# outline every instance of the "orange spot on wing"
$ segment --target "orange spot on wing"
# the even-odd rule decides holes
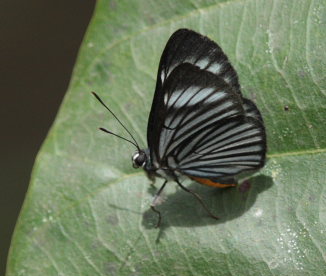
[[[224,188],[229,187],[236,186],[236,184],[224,184],[212,181],[213,180],[202,178],[191,176],[190,177],[190,178],[198,182],[198,183],[206,185],[220,188]]]

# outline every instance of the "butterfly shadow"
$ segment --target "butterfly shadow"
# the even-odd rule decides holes
[[[190,194],[184,191],[179,188],[174,194],[169,195],[165,201],[160,205],[156,207],[162,213],[162,222],[160,226],[160,232],[158,240],[163,233],[165,229],[171,226],[180,227],[195,227],[216,224],[220,224],[238,218],[248,211],[254,204],[259,194],[269,189],[273,184],[272,178],[264,175],[259,175],[244,181],[236,187],[221,189],[201,185],[195,182],[191,183],[188,188],[200,195],[207,206],[220,219],[216,220],[210,217],[199,202]],[[155,228],[157,222],[158,216],[149,209],[143,215],[142,225],[146,228]],[[153,193],[153,189],[151,186],[149,192]]]

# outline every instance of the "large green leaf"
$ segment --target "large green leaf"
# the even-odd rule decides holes
[[[7,275],[250,275],[325,275],[326,234],[325,151],[326,147],[325,110],[326,13],[324,0],[300,0],[222,1],[214,0],[154,1],[100,0],[97,5],[96,11],[81,50],[70,87],[55,123],[36,161],[29,190],[15,231],[8,262]],[[161,229],[154,229],[157,216],[148,210],[154,192],[143,172],[134,170],[131,165],[130,157],[134,150],[129,144],[97,131],[98,126],[105,126],[114,132],[123,133],[121,126],[90,96],[89,91],[96,90],[132,131],[141,145],[146,146],[146,124],[153,94],[159,57],[170,34],[180,27],[187,27],[209,36],[220,44],[238,71],[244,95],[255,100],[263,113],[268,134],[269,160],[266,167],[238,188],[217,190],[186,181],[190,187],[202,195],[206,203],[221,219],[217,221],[211,220],[192,196],[180,190],[172,182],[167,188],[165,202],[158,207],[164,214]]]

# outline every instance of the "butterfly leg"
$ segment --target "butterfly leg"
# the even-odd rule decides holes
[[[150,206],[153,211],[158,214],[158,221],[155,227],[156,228],[158,228],[160,226],[161,220],[161,212],[156,209],[155,207],[157,203],[157,201],[161,193],[165,186],[168,181],[166,179],[165,181],[159,190],[154,197],[154,198]]]
[[[195,196],[202,206],[211,217],[217,220],[218,219],[220,219],[212,213],[205,204],[200,196],[196,193],[182,185],[177,179],[176,181],[180,188],[181,188],[185,191],[193,195],[194,196]]]

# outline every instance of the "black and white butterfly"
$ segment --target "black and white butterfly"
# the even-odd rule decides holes
[[[235,177],[242,172],[256,170],[264,166],[266,151],[266,138],[264,125],[262,117],[255,104],[241,95],[237,74],[220,47],[214,42],[208,38],[188,29],[179,29],[171,36],[166,45],[161,58],[158,70],[156,88],[148,122],[147,134],[148,148],[143,150],[139,146],[128,130],[124,127],[131,136],[133,141],[124,138],[102,128],[102,130],[128,141],[137,146],[137,151],[132,157],[133,166],[137,168],[142,167],[150,179],[154,180],[157,176],[166,179],[153,201],[151,208],[159,215],[158,226],[161,219],[160,213],[155,207],[157,199],[168,181],[174,181],[183,189],[193,194],[197,198],[212,217],[217,218],[208,209],[198,195],[181,184],[179,178],[182,174],[202,184],[218,187],[233,186],[236,182]],[[104,104],[94,92],[97,98]]]

